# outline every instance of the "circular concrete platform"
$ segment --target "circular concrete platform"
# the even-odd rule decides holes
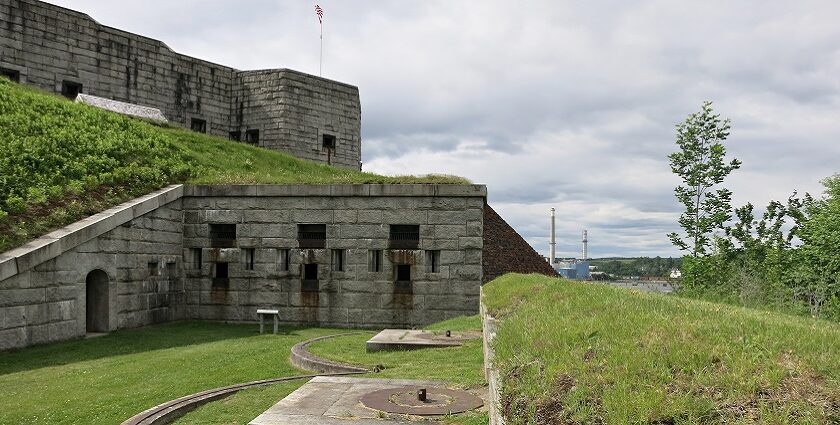
[[[482,399],[465,391],[434,387],[427,388],[413,386],[393,389],[380,390],[363,395],[359,400],[363,405],[369,408],[387,413],[423,416],[436,416],[461,413],[481,407],[483,403]],[[422,390],[426,391],[425,401],[421,401],[417,394]]]

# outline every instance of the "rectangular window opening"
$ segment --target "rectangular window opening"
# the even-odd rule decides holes
[[[322,144],[323,148],[330,149],[335,149],[336,147],[336,137],[333,135],[328,134],[324,134],[322,137]]]
[[[168,262],[166,265],[166,269],[168,277],[171,279],[177,278],[178,276],[177,270],[177,266],[176,262]]]
[[[280,271],[290,271],[291,253],[291,249],[280,249],[279,251]]]
[[[215,263],[215,271],[212,283],[212,288],[227,288],[229,285],[229,267],[228,263]]]
[[[390,225],[389,246],[392,249],[417,249],[419,245],[419,225]]]
[[[159,275],[159,263],[157,262],[149,262],[148,265],[148,269],[149,275],[150,277]]]
[[[207,125],[206,120],[196,118],[192,118],[191,120],[190,127],[192,131],[200,133],[206,133],[207,127]]]
[[[255,129],[250,129],[245,132],[245,142],[253,144],[258,144],[259,142],[259,130]]]
[[[255,248],[244,248],[245,260],[245,270],[255,270]]]
[[[0,68],[0,76],[3,76],[7,78],[13,82],[18,83],[20,82],[20,71],[4,68]]]
[[[326,224],[300,224],[298,227],[298,240],[300,248],[315,249],[323,249],[326,245]]]
[[[412,293],[411,266],[407,264],[399,264],[395,266],[395,292],[400,293]]]
[[[304,266],[302,283],[301,290],[304,292],[316,292],[319,290],[318,271],[318,264],[305,264]]]
[[[229,278],[229,264],[227,263],[222,262],[220,263],[216,263],[215,275],[214,277],[216,278],[220,278],[225,279]]]
[[[345,260],[345,250],[341,249],[333,249],[332,252],[332,263],[331,261],[332,271],[344,272],[344,266]]]
[[[383,254],[383,250],[369,250],[368,272],[382,272]]]
[[[441,251],[437,250],[430,250],[426,252],[426,259],[427,271],[431,273],[440,273],[440,259]]]
[[[75,100],[79,94],[83,93],[83,84],[74,82],[65,80],[62,83],[61,95],[71,100]]]
[[[213,248],[229,248],[235,246],[236,236],[236,224],[209,224],[209,234],[211,246]]]
[[[202,248],[191,248],[192,266],[193,270],[202,270]]]
[[[241,141],[242,137],[242,135],[241,131],[233,131],[229,132],[229,140],[236,141]]]

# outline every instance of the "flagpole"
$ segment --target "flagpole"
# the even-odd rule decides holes
[[[323,23],[321,20],[320,25],[320,51],[319,72],[319,76],[323,76],[322,72],[323,66]]]

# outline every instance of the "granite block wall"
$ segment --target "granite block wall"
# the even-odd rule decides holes
[[[175,320],[183,318],[185,295],[182,273],[182,221],[181,200],[177,199],[117,226],[106,232],[45,261],[32,264],[30,268],[0,281],[0,350],[69,339],[83,336],[90,332],[104,332]],[[86,290],[99,275],[102,279],[101,292],[93,293]],[[74,237],[66,230],[54,239],[60,244],[70,242]],[[24,247],[0,255],[8,258],[30,249]],[[18,267],[25,268],[26,253],[16,260]],[[91,329],[87,310],[99,322]],[[117,213],[113,212],[106,220],[113,222]]]
[[[471,185],[392,185],[184,186],[176,185],[137,199],[63,228],[17,249],[0,254],[0,351],[79,337],[92,332],[104,332],[182,319],[254,322],[258,308],[277,308],[284,324],[375,328],[420,326],[454,317],[478,313],[482,275],[483,225],[486,187]],[[391,225],[416,225],[416,247],[394,246]],[[315,248],[301,242],[298,225],[322,225],[323,246]]]
[[[83,93],[115,100],[159,108],[170,121],[190,128],[193,119],[204,121],[208,134],[245,140],[247,131],[259,131],[258,145],[286,152],[305,159],[328,163],[327,151],[321,148],[324,133],[338,137],[338,146],[330,152],[329,161],[335,165],[358,169],[361,162],[360,102],[358,88],[349,85],[289,70],[243,71],[176,53],[162,42],[102,25],[85,14],[35,0],[0,0],[0,71],[17,72],[20,81],[60,95],[66,83],[81,84]]]
[[[393,192],[385,197],[376,193],[382,186],[344,186],[338,193],[324,192],[330,188],[313,186],[284,193],[264,193],[253,196],[220,193],[210,194],[208,188],[195,187],[184,198],[184,243],[186,263],[186,316],[211,320],[253,321],[258,308],[278,309],[283,323],[368,328],[420,326],[462,315],[477,314],[482,268],[484,190],[470,186],[460,194],[439,196],[427,190],[436,186],[387,186]],[[419,225],[419,243],[415,249],[390,249],[390,225]],[[323,248],[312,249],[303,247],[298,239],[299,224],[325,224],[326,240]],[[211,225],[232,224],[236,226],[235,246],[213,247]],[[398,291],[396,266],[409,265],[412,284],[409,292]],[[303,282],[306,264],[316,264],[318,279],[316,291],[305,291]],[[217,278],[218,263],[226,263],[227,279],[220,284]],[[371,264],[373,255],[381,255],[379,270]]]

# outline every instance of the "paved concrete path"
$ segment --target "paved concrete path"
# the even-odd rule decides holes
[[[362,395],[378,390],[411,386],[445,386],[445,382],[437,381],[331,377],[316,377],[276,404],[264,413],[249,423],[249,425],[378,425],[393,423],[409,423],[405,421],[383,419],[378,412],[362,406],[359,401]]]

